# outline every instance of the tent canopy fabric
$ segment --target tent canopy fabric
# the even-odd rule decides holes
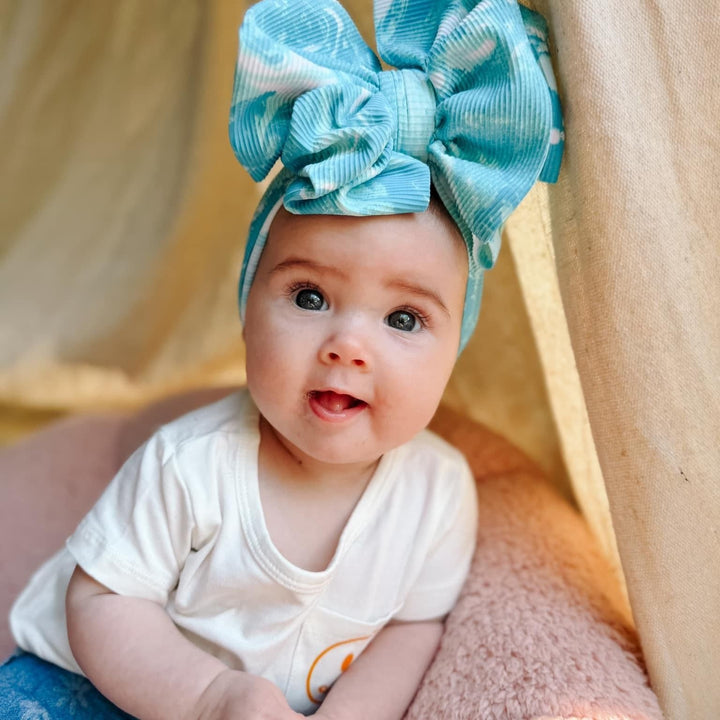
[[[537,186],[507,223],[499,265],[488,275],[480,323],[448,386],[445,403],[513,439],[579,506],[619,573],[621,563],[652,681],[669,719],[708,720],[720,714],[720,511],[720,299],[720,87],[712,72],[720,46],[720,18],[708,0],[640,0],[636,3],[540,0],[529,4],[548,18],[566,125],[566,154],[558,186]],[[233,158],[226,135],[238,26],[248,1],[128,0],[101,6],[88,0],[5,0],[0,22],[0,132],[3,143],[0,185],[0,400],[7,415],[137,405],[179,389],[244,382],[243,345],[234,296],[247,225],[260,193]],[[343,0],[367,40],[372,43],[371,0]]]

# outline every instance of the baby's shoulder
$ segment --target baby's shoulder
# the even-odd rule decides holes
[[[471,478],[471,472],[468,464],[462,452],[435,433],[427,429],[422,431],[411,440],[399,448],[399,459],[405,471],[430,479],[440,479],[446,482],[448,478],[455,478],[458,483],[462,483]]]
[[[465,464],[465,458],[460,450],[432,431],[428,429],[424,429],[404,445],[409,454],[418,457],[436,457],[438,460]]]
[[[247,391],[241,389],[217,401],[193,410],[159,427],[153,437],[154,441],[161,444],[166,451],[174,453],[192,448],[230,439],[235,445],[244,438],[251,441],[257,430],[257,419],[253,421],[256,411]]]
[[[426,430],[398,449],[394,480],[391,486],[387,507],[401,508],[405,525],[412,526],[412,517],[416,517],[416,528],[445,528],[447,518],[463,518],[455,529],[460,532],[473,527],[476,520],[477,495],[473,474],[463,454],[455,447],[431,431]]]

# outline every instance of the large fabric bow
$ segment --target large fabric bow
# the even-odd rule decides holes
[[[335,0],[262,0],[247,11],[239,33],[239,52],[230,118],[230,137],[235,154],[256,181],[264,179],[279,158],[285,166],[263,197],[251,226],[240,288],[241,314],[273,214],[281,201],[291,213],[369,215],[425,211],[428,205],[431,181],[462,233],[468,248],[469,274],[461,336],[461,349],[472,334],[479,312],[483,273],[496,262],[501,226],[537,180],[556,181],[563,148],[562,118],[547,48],[547,31],[543,18],[510,0],[375,0],[374,13],[378,51],[385,62],[398,70],[384,70],[375,54],[366,45],[347,13]]]

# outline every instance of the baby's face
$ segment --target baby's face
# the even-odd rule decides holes
[[[325,463],[355,463],[375,460],[388,450],[407,441],[428,424],[437,407],[457,356],[467,276],[467,254],[459,239],[451,235],[441,218],[429,213],[359,218],[328,216],[293,216],[282,209],[275,218],[248,297],[244,329],[246,345],[248,387],[262,415],[291,450]]]

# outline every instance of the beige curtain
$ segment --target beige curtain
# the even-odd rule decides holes
[[[720,22],[717,5],[708,1],[643,0],[639,2],[571,0],[555,3],[546,3],[555,35],[569,139],[562,183],[550,191],[550,205],[560,287],[606,486],[629,592],[652,679],[668,717],[707,720],[720,717],[720,373],[720,87],[714,70],[720,48]]]
[[[506,435],[527,452],[579,506],[620,574],[613,528],[654,687],[670,720],[703,720],[720,717],[720,490],[715,482],[720,464],[720,263],[717,248],[720,226],[720,85],[714,77],[720,34],[717,9],[703,2],[540,0],[534,4],[551,22],[567,128],[567,151],[559,185],[535,188],[508,223],[501,261],[488,278],[479,329],[457,365],[445,402]],[[109,4],[86,0],[0,0],[0,355],[0,433],[8,437],[50,413],[89,408],[132,406],[164,394],[200,385],[243,382],[243,350],[234,299],[245,230],[259,193],[234,160],[226,138],[237,26],[248,3],[219,0],[123,0]],[[345,0],[366,38],[372,38],[370,0]]]

